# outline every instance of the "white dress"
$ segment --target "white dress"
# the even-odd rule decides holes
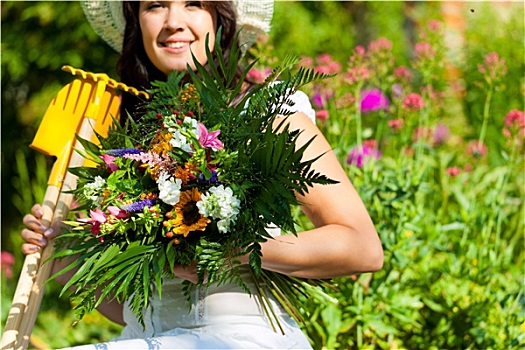
[[[190,308],[182,290],[182,279],[163,280],[162,300],[155,292],[148,308],[144,310],[145,330],[128,307],[124,304],[124,320],[126,324],[120,336],[110,342],[74,347],[75,350],[113,349],[129,350],[134,349],[311,349],[309,342],[296,323],[275,300],[271,300],[274,309],[278,315],[285,334],[273,330],[255,294],[249,295],[238,286],[229,284],[218,286],[214,285],[194,290],[192,297],[193,302]],[[315,113],[306,94],[298,92],[291,97],[295,104],[289,107],[292,112],[303,112],[315,122]],[[280,235],[279,229],[268,229],[273,236]]]

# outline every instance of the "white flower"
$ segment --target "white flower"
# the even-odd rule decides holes
[[[233,193],[232,188],[221,186],[213,187],[206,193],[201,196],[201,200],[196,204],[201,215],[219,220],[217,224],[219,231],[225,233],[229,231],[231,224],[235,222],[238,214],[239,213],[240,201]]]
[[[106,184],[106,183],[105,179],[100,176],[96,176],[93,182],[85,184],[83,190],[84,196],[92,201],[96,204],[99,204],[100,201],[101,203],[102,197],[98,195],[100,195]]]
[[[197,139],[199,138],[200,130],[198,126],[198,122],[196,119],[189,117],[186,116],[183,121],[183,124],[182,124],[185,130],[194,134]]]
[[[185,117],[181,125],[179,126],[174,119],[165,120],[164,123],[168,128],[168,132],[172,133],[172,137],[169,142],[172,147],[180,149],[186,152],[192,152],[191,142],[188,141],[188,137],[185,135],[192,134],[197,140],[199,137],[200,131],[197,120],[189,117]]]
[[[159,199],[168,204],[173,205],[178,204],[180,197],[180,191],[182,184],[181,179],[176,179],[172,177],[168,174],[162,174],[157,181],[159,192]]]
[[[191,143],[189,143],[186,137],[187,136],[184,136],[180,130],[175,130],[172,132],[172,136],[169,142],[172,147],[181,149],[182,150],[186,152],[192,152]]]

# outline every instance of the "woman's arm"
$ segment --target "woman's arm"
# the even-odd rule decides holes
[[[23,222],[27,228],[22,230],[21,235],[25,242],[22,246],[22,252],[25,254],[30,254],[35,252],[47,245],[48,241],[54,238],[61,229],[57,228],[46,230],[42,223],[42,208],[38,203],[32,207],[31,214],[24,215]],[[124,325],[123,314],[123,306],[116,301],[104,300],[97,309],[102,314],[109,319],[117,324]],[[54,274],[68,265],[71,259],[54,260],[51,274]],[[65,285],[77,270],[73,269],[55,279],[60,284]]]
[[[299,197],[304,212],[316,227],[312,230],[301,232],[297,236],[290,234],[277,237],[262,244],[262,266],[266,269],[303,278],[330,278],[380,270],[383,263],[383,250],[373,223],[361,199],[342,168],[330,146],[317,127],[302,113],[297,113],[288,117],[291,130],[298,129],[302,131],[298,141],[299,147],[315,136],[314,140],[305,153],[305,159],[311,159],[325,153],[313,165],[316,171],[340,183],[333,185],[316,185],[309,189],[308,194]]]

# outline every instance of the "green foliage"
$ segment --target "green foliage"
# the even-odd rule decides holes
[[[416,147],[420,153],[416,160],[402,148],[411,142],[411,134],[400,135],[392,133],[386,123],[390,111],[362,115],[362,139],[384,139],[383,157],[361,168],[348,167],[347,171],[371,213],[384,246],[386,266],[374,275],[337,279],[337,289],[328,292],[338,303],[319,300],[303,300],[310,314],[299,315],[307,320],[306,330],[315,348],[340,349],[406,348],[411,349],[518,349],[524,346],[523,248],[524,224],[522,150],[511,149],[501,133],[504,115],[511,109],[523,110],[523,8],[519,3],[471,2],[463,4],[462,14],[465,26],[465,39],[461,50],[445,48],[445,61],[451,61],[461,74],[453,77],[459,96],[446,89],[444,95],[426,111],[432,126],[437,121],[446,123],[453,136],[440,147]],[[89,27],[77,2],[32,2],[2,1],[2,249],[14,252],[17,259],[15,270],[21,265],[20,246],[21,217],[39,197],[45,187],[43,158],[36,160],[27,147],[50,99],[72,77],[58,73],[61,65],[68,64],[91,71],[108,73],[112,77],[117,56]],[[300,2],[278,1],[269,39],[257,64],[272,66],[288,54],[315,56],[327,52],[344,66],[356,45],[365,45],[383,36],[394,42],[392,52],[397,65],[409,66],[413,57],[412,45],[420,39],[416,30],[426,27],[431,19],[439,19],[441,2]],[[65,297],[58,299],[60,287],[49,283],[31,343],[36,347],[53,348],[104,341],[118,334],[119,328],[95,312],[88,314],[74,327],[69,327],[75,318]],[[490,105],[486,141],[489,157],[473,158],[463,152],[466,142],[477,138],[482,127],[487,90],[477,66],[488,52],[496,52],[505,59],[509,71],[494,92]],[[330,117],[321,127],[343,163],[356,140],[356,109],[337,106],[329,100]],[[4,320],[15,283],[2,276],[2,315]],[[28,171],[14,169],[16,149],[27,157]],[[294,208],[297,230],[312,228],[312,224]],[[382,85],[396,111],[400,111],[400,101],[393,99],[388,87],[394,82],[384,80]],[[404,87],[419,93],[420,85],[413,83]],[[457,176],[449,176],[448,169],[456,167],[461,171]],[[40,186],[32,200],[27,189]],[[18,197],[15,209],[9,200],[15,192]],[[412,131],[423,118],[415,117],[411,125]],[[457,32],[448,31],[455,38]]]

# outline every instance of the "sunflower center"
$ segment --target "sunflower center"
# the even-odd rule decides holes
[[[182,214],[183,218],[182,220],[183,224],[189,226],[199,221],[199,220],[201,216],[195,201],[189,201],[182,209]]]

